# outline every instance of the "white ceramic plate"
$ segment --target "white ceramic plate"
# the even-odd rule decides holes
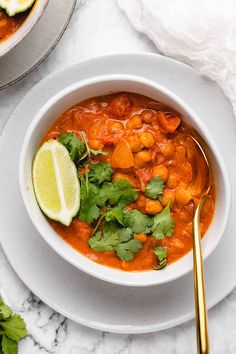
[[[171,283],[144,288],[130,288],[109,284],[91,277],[81,272],[58,257],[39,236],[28,218],[20,196],[17,178],[19,152],[25,132],[32,118],[44,103],[62,88],[79,80],[98,75],[117,73],[127,73],[139,75],[156,80],[170,89],[189,103],[202,118],[218,144],[225,158],[232,180],[236,179],[236,169],[235,156],[236,152],[235,133],[236,125],[230,105],[216,85],[200,78],[190,67],[164,57],[150,54],[130,54],[97,58],[50,75],[32,89],[14,111],[1,137],[0,152],[1,169],[0,174],[0,191],[1,199],[0,212],[0,235],[3,248],[11,264],[20,277],[32,291],[50,306],[67,317],[87,326],[112,332],[127,333],[141,333],[155,331],[171,327],[184,322],[194,317],[192,273],[191,273]],[[236,278],[231,270],[236,268],[236,221],[231,217],[224,237],[212,255],[205,261],[207,299],[208,309],[216,304],[230,292],[236,284]],[[235,207],[236,189],[233,183],[232,188],[233,206],[232,213]]]
[[[141,287],[166,283],[176,279],[188,273],[193,268],[192,251],[179,260],[165,268],[160,273],[154,270],[143,272],[126,272],[98,264],[77,252],[62,239],[58,235],[50,225],[40,209],[35,198],[32,181],[32,161],[41,138],[55,121],[57,117],[69,108],[90,97],[123,91],[134,92],[145,95],[151,99],[157,99],[178,111],[184,118],[185,122],[197,130],[201,136],[208,144],[208,155],[214,172],[217,194],[215,216],[202,242],[204,259],[213,252],[223,235],[229,216],[231,196],[230,185],[226,167],[216,144],[200,118],[185,102],[157,82],[149,80],[139,76],[118,74],[112,75],[99,76],[78,82],[65,88],[47,102],[36,115],[26,133],[23,144],[19,166],[19,182],[22,196],[24,203],[32,222],[45,241],[63,258],[76,267],[98,278],[115,284]]]

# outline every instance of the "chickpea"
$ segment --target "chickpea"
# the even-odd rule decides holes
[[[154,215],[162,211],[163,208],[162,207],[161,203],[159,201],[155,200],[148,199],[146,202],[145,207],[145,212],[148,214]]]
[[[134,234],[134,238],[139,240],[141,243],[145,243],[147,239],[147,235],[143,233],[137,233],[139,234]]]
[[[137,203],[138,208],[144,208],[146,203],[147,199],[143,194],[141,194],[138,196]]]
[[[141,116],[144,122],[148,124],[150,124],[152,122],[155,115],[156,114],[152,111],[147,109],[148,110],[144,110],[141,114]]]
[[[117,121],[110,120],[109,122],[108,120],[108,132],[111,133],[123,133],[125,128],[124,127],[122,123]]]
[[[175,192],[170,190],[164,190],[162,197],[162,203],[165,207],[168,203],[170,199],[171,200],[171,204],[173,204],[175,200]]]
[[[140,129],[142,126],[143,125],[141,117],[139,115],[136,114],[127,122],[126,127],[129,129]]]
[[[175,153],[175,148],[174,144],[170,141],[165,142],[167,143],[160,144],[160,149],[163,155],[166,157],[173,155],[174,151]]]
[[[95,150],[103,149],[104,145],[100,140],[96,139],[89,139],[88,143],[89,147]]]
[[[168,180],[169,173],[168,169],[164,166],[162,165],[158,165],[160,166],[154,166],[152,172],[153,177],[158,176],[165,182]]]
[[[143,131],[145,132],[141,132],[139,135],[140,138],[142,143],[146,148],[150,148],[154,145],[155,141],[154,135],[150,132],[149,132]]]
[[[142,150],[144,151],[139,151],[135,156],[134,161],[135,159],[135,166],[137,167],[141,167],[146,166],[144,165],[151,161],[151,154],[149,150]]]
[[[141,141],[141,140],[138,135],[130,135],[132,136],[128,136],[126,140],[127,140],[130,147],[132,151],[133,152],[137,152],[142,150],[143,149],[143,145]]]
[[[172,171],[169,175],[167,183],[167,185],[170,189],[174,189],[175,188],[179,185],[180,181],[180,177],[177,173],[173,172]]]
[[[192,195],[191,195],[190,191],[189,191],[183,187],[181,187],[177,189],[175,193],[176,199],[176,201],[180,204],[185,205],[189,203],[192,199]]]

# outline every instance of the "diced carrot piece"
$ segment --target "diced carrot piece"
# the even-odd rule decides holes
[[[111,160],[111,164],[113,168],[129,168],[134,166],[134,158],[130,147],[127,141],[126,140],[121,138],[115,148],[112,155]]]
[[[174,132],[180,124],[181,122],[181,118],[177,116],[173,116],[167,117],[163,112],[159,112],[159,122],[162,128],[167,132]]]
[[[147,239],[147,235],[143,233],[136,233],[135,235],[134,233],[134,238],[138,240],[142,243],[145,243]]]

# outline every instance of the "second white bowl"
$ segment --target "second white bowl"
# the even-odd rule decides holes
[[[24,38],[31,30],[40,18],[44,11],[48,2],[48,0],[36,0],[36,2],[33,7],[25,21],[23,23],[17,31],[4,41],[0,44],[0,57],[1,57],[7,53],[23,40]]]

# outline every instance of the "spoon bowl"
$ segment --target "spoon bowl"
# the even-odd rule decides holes
[[[211,186],[211,176],[210,165],[207,157],[202,147],[195,137],[191,135],[184,134],[180,136],[181,142],[186,149],[188,161],[190,162],[192,169],[192,181],[190,187],[190,191],[193,196],[201,199],[204,195],[209,193]]]

